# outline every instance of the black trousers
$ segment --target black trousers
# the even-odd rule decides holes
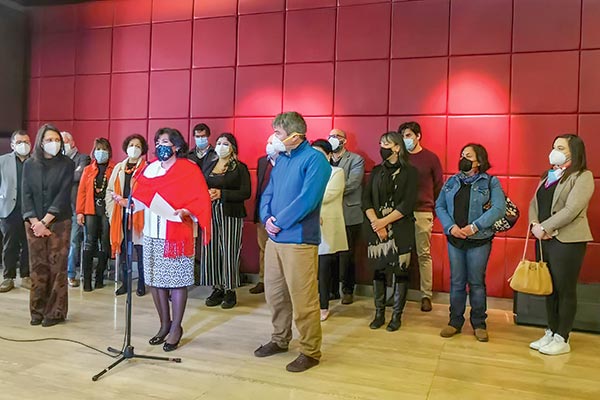
[[[29,269],[28,249],[25,225],[20,210],[15,209],[7,218],[0,219],[0,227],[3,237],[3,251],[2,255],[4,268],[3,279],[16,279],[17,262],[19,263],[20,269],[20,278],[29,277],[30,274]]]
[[[84,251],[92,251],[105,252],[110,256],[111,251],[110,246],[110,235],[109,222],[107,216],[89,215],[85,215],[85,228]]]
[[[552,332],[560,334],[563,338],[567,339],[572,329],[577,309],[577,283],[587,246],[587,242],[567,243],[563,243],[555,239],[542,241],[542,250],[544,259],[547,263],[552,278],[553,288],[553,293],[546,297],[546,304],[548,323],[548,327]],[[539,261],[539,246],[536,242],[536,256]]]
[[[338,252],[333,254],[319,255],[318,276],[319,299],[320,305],[320,309],[328,309],[329,307],[330,289],[332,285],[332,276],[334,270],[338,269]]]
[[[343,294],[353,294],[356,280],[355,250],[362,226],[363,225],[359,224],[346,226],[346,232],[349,251],[339,252],[339,268],[337,268],[333,271],[332,284],[332,293],[338,293],[339,289],[340,275],[341,271],[342,288]]]

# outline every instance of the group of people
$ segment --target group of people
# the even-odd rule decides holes
[[[258,160],[255,213],[260,261],[260,280],[249,292],[264,294],[272,315],[273,332],[270,341],[254,351],[257,358],[288,351],[293,319],[300,334],[301,354],[285,368],[292,372],[304,371],[318,364],[321,356],[321,322],[330,318],[329,301],[341,298],[341,304],[352,304],[356,273],[355,253],[362,230],[373,279],[374,317],[369,326],[376,330],[386,323],[386,304],[391,304],[392,314],[386,329],[393,332],[400,328],[408,290],[408,273],[414,251],[420,275],[421,311],[432,310],[432,263],[430,247],[434,216],[438,218],[447,237],[451,279],[449,323],[439,333],[447,339],[461,332],[468,294],[471,308],[470,320],[476,340],[489,341],[486,323],[486,270],[495,232],[492,226],[505,215],[506,198],[498,178],[487,173],[491,166],[486,148],[474,142],[462,146],[457,172],[443,182],[440,159],[423,145],[423,133],[417,122],[404,122],[397,131],[384,132],[379,139],[380,162],[374,167],[363,189],[365,166],[362,156],[349,150],[345,131],[333,129],[328,137],[308,143],[305,119],[297,112],[285,112],[273,119],[273,132],[266,145],[266,155]],[[187,288],[194,284],[213,287],[205,305],[229,308],[236,306],[243,220],[246,216],[245,201],[252,195],[248,168],[238,157],[238,142],[232,133],[221,133],[213,146],[209,143],[210,127],[200,123],[193,128],[195,146],[191,151],[180,131],[163,127],[154,134],[157,161],[145,162],[149,144],[141,135],[129,135],[121,145],[127,157],[119,163],[113,162],[111,144],[106,138],[96,138],[89,158],[76,149],[72,135],[46,123],[39,129],[33,147],[26,132],[16,131],[10,139],[13,152],[0,157],[0,224],[4,238],[3,259],[5,270],[0,292],[12,290],[18,265],[23,287],[30,288],[31,325],[51,326],[64,321],[68,313],[67,285],[77,286],[75,271],[83,231],[82,271],[84,291],[92,291],[92,274],[95,268],[94,288],[101,288],[109,258],[118,257],[121,273],[126,279],[125,246],[128,238],[134,245],[139,277],[136,293],[142,297],[149,286],[160,321],[159,331],[148,342],[169,351],[176,350],[183,334],[182,322],[187,300]],[[587,168],[584,142],[578,136],[569,134],[556,137],[549,158],[550,168],[542,176],[529,208],[530,231],[541,243],[541,251],[550,268],[555,291],[547,299],[548,328],[543,337],[529,346],[545,354],[560,354],[570,351],[568,338],[576,310],[576,285],[587,243],[592,240],[586,213],[594,187],[593,175]],[[388,283],[394,288],[392,299],[385,299]],[[127,292],[127,278],[116,294]]]

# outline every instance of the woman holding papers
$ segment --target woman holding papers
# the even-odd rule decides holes
[[[143,233],[144,253],[144,274],[145,282],[150,288],[161,323],[160,331],[148,341],[152,345],[164,344],[163,351],[172,351],[177,348],[183,334],[182,321],[187,299],[187,287],[194,284],[194,265],[195,239],[198,223],[204,231],[204,237],[206,244],[210,239],[211,213],[211,204],[206,183],[201,172],[193,162],[186,159],[187,151],[187,144],[179,131],[171,128],[160,128],[155,135],[156,153],[158,160],[151,163],[140,173],[132,193],[137,208],[141,205],[146,207]],[[171,307],[169,303],[169,293],[171,298]]]

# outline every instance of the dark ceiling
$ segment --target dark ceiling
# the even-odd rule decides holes
[[[9,0],[19,4],[23,6],[39,6],[58,5],[62,4],[81,3],[89,0]]]

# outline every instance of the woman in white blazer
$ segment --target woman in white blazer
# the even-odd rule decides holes
[[[337,261],[339,252],[348,250],[348,246],[345,228],[345,224],[343,212],[343,197],[345,186],[345,177],[343,169],[338,167],[331,167],[331,174],[323,198],[320,212],[321,222],[321,242],[318,249],[319,259],[319,290],[321,321],[326,320],[329,316],[329,295],[333,268],[339,268]],[[331,146],[327,140],[320,139],[312,142],[312,147],[321,152],[329,161],[332,154],[332,150]]]

